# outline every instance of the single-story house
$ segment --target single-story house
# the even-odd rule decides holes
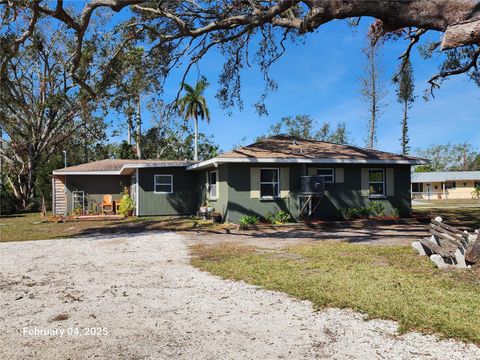
[[[429,200],[451,198],[449,199],[472,199],[472,193],[476,187],[480,187],[480,171],[453,171],[449,172],[416,172],[412,173],[412,197],[416,199],[427,199]]]
[[[86,209],[99,203],[104,194],[112,194],[115,200],[119,200],[122,188],[128,187],[136,205],[135,214],[139,216],[168,215],[186,215],[195,214],[199,207],[207,203],[222,215],[224,221],[236,223],[246,214],[253,214],[263,218],[270,212],[285,211],[291,214],[294,219],[299,220],[307,213],[312,217],[323,219],[339,218],[339,208],[363,206],[374,200],[382,202],[387,212],[398,211],[401,216],[409,216],[411,209],[411,166],[428,163],[423,159],[357,147],[296,138],[289,136],[279,135],[219,155],[211,159],[199,162],[154,160],[104,160],[60,169],[53,172],[53,210],[57,214],[70,213],[79,206]],[[320,183],[321,189],[312,189]],[[314,185],[307,183],[313,179]]]

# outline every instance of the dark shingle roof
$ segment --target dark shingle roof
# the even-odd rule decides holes
[[[163,167],[169,166],[174,167],[185,167],[192,164],[193,162],[170,160],[158,160],[114,159],[107,159],[98,161],[72,166],[56,170],[54,173],[64,173],[87,172],[103,172],[120,171],[124,166],[128,166],[129,168],[144,167],[154,166]]]
[[[353,146],[336,144],[328,142],[312,140],[301,139],[291,136],[279,135],[265,139],[253,144],[239,148],[229,152],[219,155],[218,158],[267,158],[280,159],[284,158],[297,159],[340,159],[363,160],[414,160],[425,161],[423,159],[370,149],[366,149]]]

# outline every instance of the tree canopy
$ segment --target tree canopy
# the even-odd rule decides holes
[[[282,118],[271,126],[266,134],[256,138],[257,141],[267,137],[282,134],[294,136],[299,138],[331,142],[339,144],[348,144],[350,140],[348,134],[345,123],[341,123],[337,124],[336,128],[332,129],[331,125],[327,122],[323,122],[319,127],[319,122],[318,122],[308,115],[297,115],[294,117],[288,116]]]
[[[444,144],[431,145],[425,148],[419,149],[416,151],[418,156],[429,159],[432,163],[416,167],[415,171],[419,172],[432,171],[480,171],[480,152],[476,151],[471,144],[467,143],[461,144],[455,144],[448,143]]]
[[[276,88],[276,84],[268,75],[269,68],[284,53],[287,45],[333,20],[346,20],[353,24],[368,18],[374,18],[370,30],[372,38],[393,40],[403,38],[409,39],[410,43],[400,58],[406,59],[415,45],[421,42],[426,33],[434,31],[444,33],[441,41],[424,44],[423,53],[427,58],[435,52],[444,52],[447,56],[435,75],[434,71],[429,81],[433,88],[438,87],[443,79],[453,75],[466,74],[479,84],[478,58],[480,54],[480,9],[476,0],[439,0],[434,2],[427,0],[392,1],[374,0],[348,0],[344,1],[328,0],[304,1],[297,0],[259,1],[194,1],[106,0],[91,0],[82,7],[76,6],[66,8],[62,0],[51,2],[37,1],[0,1],[2,16],[2,50],[0,76],[4,76],[7,64],[32,37],[37,27],[46,19],[56,21],[74,32],[73,52],[68,62],[71,76],[92,97],[98,96],[98,92],[88,75],[80,71],[82,59],[89,39],[93,37],[92,28],[96,18],[105,14],[105,9],[120,12],[129,7],[133,16],[116,29],[112,40],[118,38],[118,49],[112,55],[112,61],[116,61],[121,53],[120,48],[136,43],[148,43],[149,49],[146,56],[157,61],[157,69],[166,74],[181,61],[186,61],[187,65],[183,80],[191,68],[212,48],[219,47],[225,58],[218,97],[223,106],[242,105],[239,93],[241,68],[253,62],[257,63],[266,80],[265,93]],[[252,42],[256,42],[258,47],[253,57],[248,50]],[[257,105],[260,112],[265,110],[262,97]]]
[[[265,97],[278,86],[269,73],[271,66],[284,54],[288,47],[332,20],[342,20],[354,26],[360,22],[369,21],[369,39],[373,44],[407,38],[409,44],[398,57],[400,69],[408,69],[411,50],[418,46],[424,59],[441,54],[442,61],[438,69],[433,69],[429,82],[432,90],[441,85],[442,80],[462,73],[480,86],[478,65],[480,50],[480,8],[475,0],[436,0],[382,1],[344,0],[213,1],[93,0],[85,2],[0,0],[0,121],[2,170],[17,199],[27,208],[45,188],[50,167],[61,165],[61,151],[66,150],[74,162],[114,156],[131,156],[131,140],[123,145],[105,143],[106,111],[112,108],[126,118],[130,135],[134,132],[132,118],[136,114],[136,130],[137,156],[141,156],[139,143],[144,142],[144,156],[181,156],[191,154],[192,133],[181,129],[183,125],[173,113],[173,106],[162,106],[162,124],[141,133],[140,96],[155,92],[155,98],[161,98],[164,82],[170,73],[181,65],[183,72],[173,105],[179,98],[189,72],[214,47],[223,55],[217,98],[223,109],[242,108],[241,89],[241,72],[251,66],[258,66],[263,76],[263,92],[255,106],[259,114],[266,113]],[[344,123],[333,130],[327,122],[314,130],[305,128],[312,120],[304,116],[283,119],[272,127],[271,132],[299,132],[300,136],[342,143],[349,141]],[[200,158],[217,150],[213,140],[200,136]],[[425,33],[442,32],[442,41],[430,42],[425,40]],[[181,131],[179,152],[171,152],[173,139]],[[115,11],[126,15],[117,24],[110,21]],[[153,100],[142,98],[145,103]]]

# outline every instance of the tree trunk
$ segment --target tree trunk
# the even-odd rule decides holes
[[[138,94],[137,97],[137,101],[136,122],[136,150],[137,158],[142,160],[141,143],[141,135],[142,137],[141,128],[142,123],[141,116],[141,109],[140,94]]]
[[[14,196],[19,200],[20,204],[21,210],[27,211],[32,209],[34,196],[35,185],[38,163],[35,159],[29,158],[24,165],[22,171],[13,171],[14,178],[11,177],[11,173],[7,174],[7,178],[12,188]]]
[[[3,159],[1,155],[0,156],[0,193],[3,191],[4,187],[4,183],[3,170]],[[0,154],[4,152],[2,152],[3,146],[3,130],[1,126],[0,127]]]
[[[87,123],[85,119],[86,118],[83,118],[84,132],[83,137],[84,157],[83,155],[84,161],[84,163],[88,163],[89,162],[88,149],[88,138]]]
[[[369,133],[369,139],[368,148],[373,149],[375,145],[376,130],[377,114],[378,109],[377,106],[377,98],[376,79],[377,75],[375,65],[375,53],[373,47],[369,56],[371,76],[371,115]]]
[[[408,153],[408,123],[407,125],[408,117],[408,103],[406,100],[404,103],[403,115],[402,124],[402,138],[401,140],[402,154],[407,155]]]
[[[132,115],[131,102],[129,98],[128,102],[127,115],[127,139],[128,145],[132,146],[132,136],[133,128]]]
[[[198,161],[198,119],[196,116],[194,120],[195,132],[194,149],[194,161]]]

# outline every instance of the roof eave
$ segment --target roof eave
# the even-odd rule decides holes
[[[119,171],[69,171],[55,170],[51,173],[54,175],[121,175]]]
[[[188,166],[186,170],[198,170],[215,166],[222,163],[278,163],[293,164],[297,163],[302,164],[370,164],[375,165],[388,164],[397,165],[401,164],[408,165],[418,165],[429,164],[428,160],[420,159],[401,159],[397,160],[379,159],[350,159],[328,158],[311,159],[305,158],[225,158],[217,157],[219,158],[214,158],[195,164]]]
[[[97,170],[87,171],[89,170],[83,171],[65,171],[61,169],[52,171],[52,174],[55,175],[126,175],[130,174],[129,170],[141,168],[171,167],[186,167],[192,164],[191,162],[187,162],[184,164],[167,164],[169,163],[161,164],[150,163],[136,164],[125,164],[118,170]]]

